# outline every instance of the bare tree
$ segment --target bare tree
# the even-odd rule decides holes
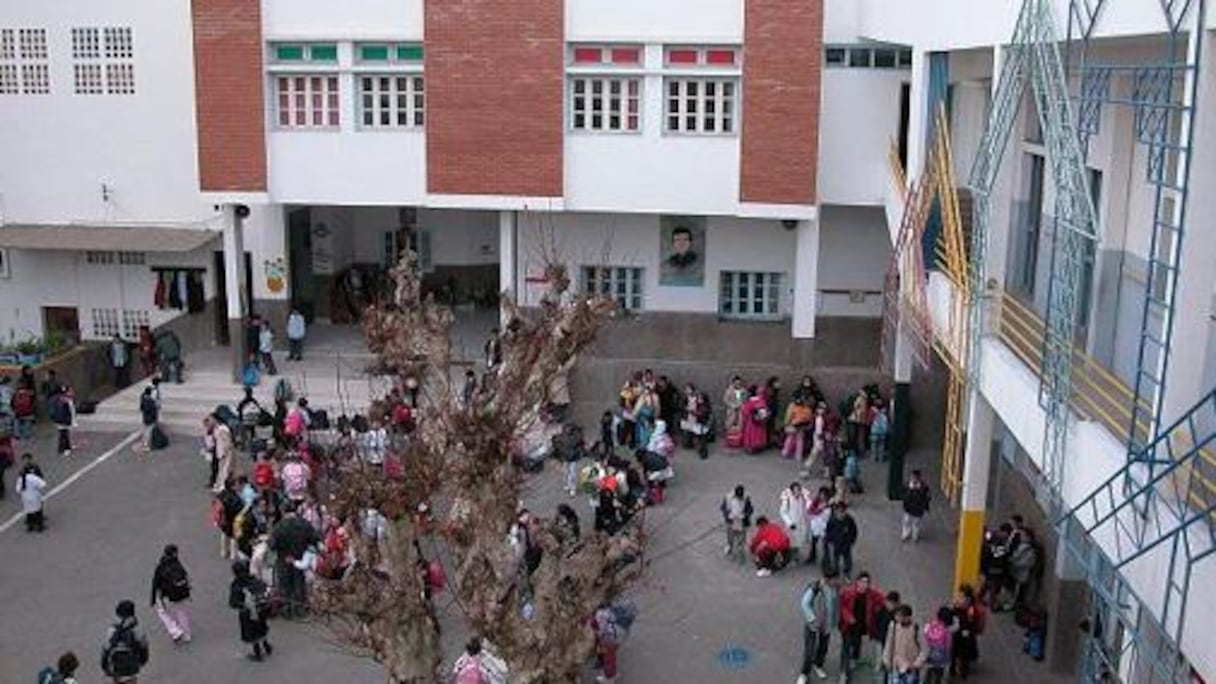
[[[546,265],[547,288],[539,309],[525,311],[508,298],[503,301],[508,322],[502,336],[503,363],[466,407],[452,377],[451,311],[422,296],[416,255],[408,251],[391,274],[396,286],[390,301],[366,311],[364,326],[368,342],[383,368],[401,378],[416,378],[422,387],[415,432],[396,446],[404,468],[389,476],[360,462],[349,445],[338,446],[322,483],[334,510],[351,519],[383,514],[380,534],[352,534],[355,562],[342,579],[319,581],[314,597],[316,612],[337,642],[384,665],[391,683],[433,682],[443,678],[440,617],[429,596],[424,548],[446,562],[456,618],[491,643],[508,665],[510,682],[577,682],[596,645],[588,620],[597,608],[621,593],[640,572],[642,536],[640,523],[612,537],[596,533],[579,541],[568,538],[550,523],[537,524],[532,539],[542,549],[539,564],[531,572],[507,536],[518,517],[524,477],[512,462],[513,450],[547,405],[553,377],[568,370],[617,307],[608,297],[573,297],[566,268],[553,258]],[[375,401],[372,411],[387,411],[385,404]]]

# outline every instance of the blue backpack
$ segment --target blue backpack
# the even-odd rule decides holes
[[[38,684],[62,684],[65,680],[62,674],[60,674],[56,668],[49,666],[45,666],[38,674]]]

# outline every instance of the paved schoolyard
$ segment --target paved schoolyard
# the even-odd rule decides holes
[[[170,449],[145,458],[123,449],[85,473],[47,503],[48,529],[44,535],[27,535],[19,522],[0,536],[0,682],[31,681],[38,669],[67,649],[75,650],[83,662],[81,682],[100,682],[99,647],[117,599],[133,597],[151,641],[152,659],[143,681],[159,683],[385,681],[377,666],[348,656],[308,625],[272,622],[275,655],[264,664],[248,663],[236,638],[236,615],[225,606],[228,564],[218,558],[218,540],[208,522],[204,467],[192,436],[176,435]],[[651,572],[635,592],[641,613],[622,654],[620,682],[793,682],[800,654],[801,638],[797,598],[815,570],[798,567],[764,579],[724,558],[718,504],[723,494],[738,482],[748,487],[759,514],[775,516],[777,492],[790,481],[795,466],[772,455],[753,457],[714,452],[706,462],[685,451],[675,458],[677,476],[665,504],[648,512],[652,541],[646,554]],[[855,567],[870,570],[882,587],[900,589],[922,617],[947,595],[953,563],[953,514],[938,506],[929,515],[926,538],[916,547],[898,543],[898,507],[883,500],[880,473],[865,473],[873,494],[863,495],[854,508],[861,528]],[[175,649],[148,607],[151,573],[164,543],[176,542],[196,585],[192,607],[195,642]],[[987,682],[1053,682],[1044,668],[1020,655],[1020,637],[1001,616],[980,645],[984,654],[973,680]],[[49,434],[34,448],[54,487],[110,449],[122,435],[80,435],[78,453],[67,463],[54,456]],[[529,507],[544,513],[566,498],[560,489],[558,468],[550,468],[530,482]],[[15,514],[19,507],[12,493],[0,505],[0,524]],[[586,528],[591,522],[584,498],[574,500]],[[447,631],[453,658],[460,638],[457,630]],[[828,672],[835,672],[837,643],[833,645]],[[11,470],[4,486],[13,487]]]

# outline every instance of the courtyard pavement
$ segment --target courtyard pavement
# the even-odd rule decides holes
[[[23,531],[10,470],[5,485],[8,491],[0,512],[0,682],[32,681],[39,669],[65,650],[74,650],[82,661],[81,682],[103,681],[98,664],[101,642],[118,600],[132,597],[151,642],[151,662],[140,681],[154,683],[385,681],[375,664],[348,656],[308,624],[272,622],[275,655],[264,663],[247,662],[237,638],[236,614],[225,606],[229,564],[219,559],[217,534],[207,520],[209,494],[202,488],[206,470],[193,435],[175,434],[170,449],[147,456],[134,455],[116,434],[79,434],[77,454],[66,461],[53,454],[53,435],[44,430],[33,449],[53,488],[79,475],[47,502],[47,533],[34,536]],[[685,451],[675,458],[677,474],[665,505],[649,510],[648,574],[634,592],[641,613],[622,651],[620,682],[679,684],[709,682],[794,682],[801,651],[799,593],[817,571],[799,566],[765,579],[725,558],[718,506],[722,495],[737,483],[746,486],[759,513],[775,517],[777,494],[791,479],[796,467],[774,455],[743,456],[714,451],[706,462]],[[867,463],[868,493],[857,498],[854,510],[861,529],[855,568],[869,570],[883,589],[899,589],[921,619],[949,595],[954,553],[954,512],[936,505],[926,520],[926,537],[916,546],[898,541],[899,506],[883,499],[883,475]],[[174,648],[149,607],[151,573],[164,544],[175,542],[193,579],[194,643]],[[999,683],[1064,682],[1021,654],[1020,634],[1005,615],[995,616],[981,644],[982,657],[972,681]],[[545,514],[565,498],[557,468],[549,468],[529,482],[529,507]],[[462,634],[454,628],[444,633],[450,657],[455,658]],[[586,530],[592,521],[584,497],[574,500]],[[836,674],[838,640],[833,641],[828,673]],[[439,605],[451,610],[445,595]]]

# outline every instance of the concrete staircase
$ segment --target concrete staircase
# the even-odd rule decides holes
[[[279,376],[262,375],[261,383],[253,389],[255,397],[264,408],[272,411],[274,386],[280,377],[287,379],[297,396],[307,396],[312,409],[325,409],[332,419],[343,413],[365,412],[372,397],[384,394],[390,387],[388,378],[367,375],[366,368],[374,360],[371,354],[361,348],[350,351],[306,349],[303,362],[287,362],[285,351],[275,353]],[[201,432],[201,419],[222,403],[234,407],[244,397],[241,385],[233,380],[228,349],[220,348],[196,353],[188,357],[184,384],[162,383],[161,388],[162,403],[161,423],[172,432],[194,434]],[[127,432],[140,426],[139,398],[147,382],[139,382],[100,403],[95,414],[79,416],[80,428],[86,430]]]

